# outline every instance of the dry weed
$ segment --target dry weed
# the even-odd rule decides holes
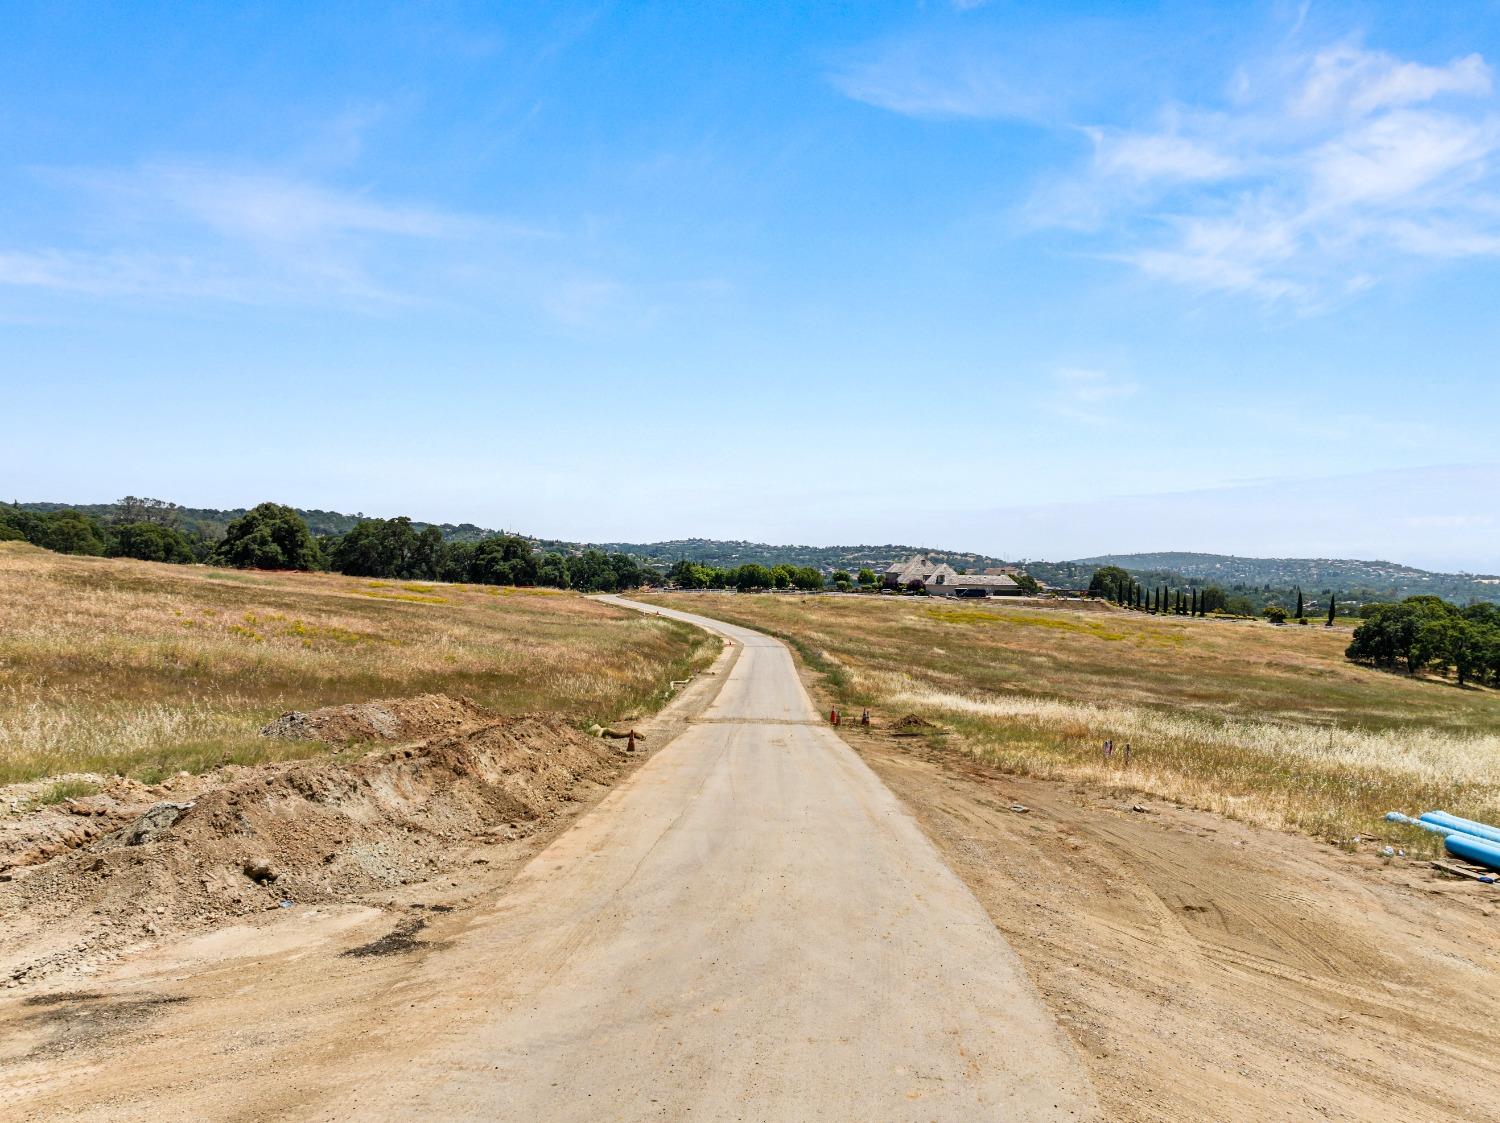
[[[518,596],[490,588],[436,584],[386,584],[325,574],[272,574],[56,555],[17,543],[0,543],[0,783],[71,771],[154,775],[319,751],[316,746],[269,742],[255,735],[260,725],[282,711],[428,692],[460,694],[506,714],[554,709],[603,723],[657,704],[669,679],[682,678],[712,655],[710,641],[695,629],[570,595]]]
[[[977,608],[917,598],[806,598],[695,595],[672,602],[790,638],[847,703],[917,713],[957,731],[966,750],[1017,773],[1085,780],[1180,801],[1266,825],[1293,827],[1331,836],[1396,832],[1379,818],[1387,809],[1424,810],[1439,806],[1481,819],[1500,820],[1500,694],[1433,680],[1415,680],[1355,666],[1343,659],[1348,629],[1300,628],[992,604]],[[1411,846],[1432,848],[1431,837],[1404,835]],[[1111,738],[1117,751],[1106,760],[1100,747]],[[1127,769],[1122,756],[1127,741],[1134,751]]]

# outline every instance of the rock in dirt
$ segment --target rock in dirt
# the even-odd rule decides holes
[[[271,882],[277,879],[279,872],[269,860],[257,857],[246,860],[242,867],[244,874],[252,880],[261,883]]]
[[[183,803],[161,802],[147,811],[121,832],[120,841],[126,846],[137,846],[158,840],[180,819],[183,814],[195,805],[190,802]]]

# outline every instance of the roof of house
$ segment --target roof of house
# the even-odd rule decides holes
[[[888,566],[884,572],[888,576],[898,576],[913,567],[919,565],[926,566],[930,565],[927,558],[922,555],[916,555],[905,560],[897,559]]]
[[[1016,587],[1018,583],[1007,575],[975,574],[968,575],[955,575],[948,577],[944,583],[951,586],[956,585],[970,587],[1003,588]]]
[[[911,558],[904,562],[895,563],[886,571],[886,575],[902,583],[906,583],[915,580],[925,580],[936,568],[926,556],[919,555]]]

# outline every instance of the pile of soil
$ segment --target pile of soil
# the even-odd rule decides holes
[[[893,728],[898,735],[911,735],[935,730],[939,728],[933,723],[914,714],[907,714],[893,722]]]
[[[425,694],[410,698],[385,700],[322,708],[307,712],[291,711],[270,722],[260,730],[262,736],[299,740],[319,740],[331,742],[368,741],[372,740],[401,741],[449,732],[484,718],[485,711],[467,698],[455,698],[439,694]]]
[[[122,824],[110,816],[88,820],[116,824],[67,853],[30,868],[15,867],[0,893],[0,983],[28,981],[170,931],[183,932],[288,903],[349,900],[430,877],[468,840],[496,841],[531,833],[533,822],[551,815],[585,786],[613,783],[629,760],[616,746],[587,736],[555,713],[491,718],[470,703],[432,697],[380,705],[403,721],[423,709],[443,724],[467,716],[460,729],[352,759],[329,757],[224,771],[218,784],[199,777],[192,801],[162,799],[163,789],[147,789],[154,802]]]

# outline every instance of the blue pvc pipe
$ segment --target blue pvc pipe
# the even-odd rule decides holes
[[[1446,837],[1444,843],[1446,850],[1451,854],[1494,870],[1500,871],[1500,842],[1494,842],[1468,835],[1455,833]]]
[[[1500,843],[1500,829],[1483,823],[1450,815],[1441,811],[1431,811],[1420,816],[1421,820],[1445,827],[1495,843]]]
[[[1429,832],[1445,836],[1468,833],[1457,828],[1419,819],[1415,819],[1398,812],[1392,811],[1385,815],[1385,820],[1424,829]]]

